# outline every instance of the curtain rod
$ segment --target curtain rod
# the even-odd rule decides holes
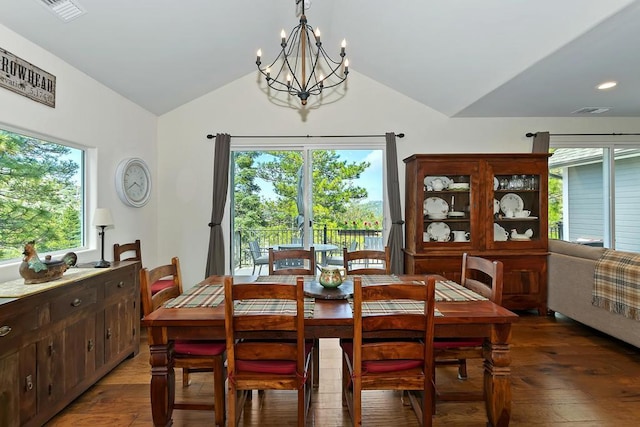
[[[384,134],[380,135],[321,135],[317,136],[311,135],[298,135],[300,136],[292,135],[231,135],[231,138],[296,138],[347,138],[380,137],[384,137],[387,135]],[[397,133],[395,134],[398,138],[402,138],[406,135],[403,133]],[[207,134],[207,139],[214,139],[215,135],[211,134]]]
[[[549,136],[636,136],[640,135],[640,133],[582,133],[568,134],[570,133],[564,134],[565,133],[557,134],[551,134],[550,132]],[[527,137],[533,137],[537,136],[537,132],[533,133],[530,132],[525,135]]]

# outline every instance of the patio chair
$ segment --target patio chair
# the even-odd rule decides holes
[[[326,260],[326,264],[329,265],[334,265],[343,266],[344,264],[344,257],[342,251],[341,251],[340,255],[334,256],[328,256]],[[348,248],[346,249],[348,252],[352,252],[356,250],[358,246],[358,242],[354,240],[350,244]],[[344,247],[343,250],[345,249]]]
[[[252,275],[255,275],[256,266],[259,266],[259,274],[261,273],[262,265],[269,265],[269,258],[268,253],[264,253],[259,246],[258,241],[254,240],[249,242],[250,251],[253,261],[253,268]]]

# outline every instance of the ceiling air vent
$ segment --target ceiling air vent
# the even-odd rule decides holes
[[[584,107],[572,112],[572,114],[600,114],[610,110],[610,107]]]
[[[77,0],[39,0],[45,7],[57,16],[62,20],[66,22],[70,21],[86,13],[86,10],[78,4]]]

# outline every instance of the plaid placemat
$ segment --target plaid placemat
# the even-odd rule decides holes
[[[164,307],[169,308],[187,308],[210,307],[215,307],[224,301],[224,287],[221,285],[196,285],[188,290],[187,292],[175,298],[168,301],[164,304]]]
[[[296,305],[295,301],[274,299],[250,299],[248,300],[236,301],[234,308],[234,314],[238,315],[261,314],[283,314],[296,315]],[[313,317],[315,302],[315,298],[305,298],[304,305],[304,312],[305,318],[309,318]]]
[[[387,301],[376,301],[364,302],[362,306],[362,312],[363,316],[390,314],[420,314],[424,313],[424,304],[413,300],[389,300]],[[434,316],[444,316],[438,309],[434,309]],[[353,311],[353,300],[349,300],[350,305]]]
[[[436,281],[435,297],[435,301],[446,302],[483,301],[489,299],[453,281],[445,280],[445,281]]]

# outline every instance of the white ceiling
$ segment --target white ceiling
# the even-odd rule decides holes
[[[350,68],[451,117],[568,117],[582,107],[607,107],[612,109],[598,116],[640,116],[640,0],[313,0],[307,14],[309,25],[321,27],[324,48],[337,54],[340,40],[346,37]],[[294,0],[75,0],[87,13],[66,23],[47,10],[40,0],[3,0],[0,6],[0,23],[50,52],[149,111],[159,115],[255,71],[255,52],[262,47],[264,61],[276,56],[281,28],[290,31],[297,23]],[[611,79],[619,81],[618,87],[608,91],[595,90],[597,83]],[[37,58],[23,58],[37,65]]]

